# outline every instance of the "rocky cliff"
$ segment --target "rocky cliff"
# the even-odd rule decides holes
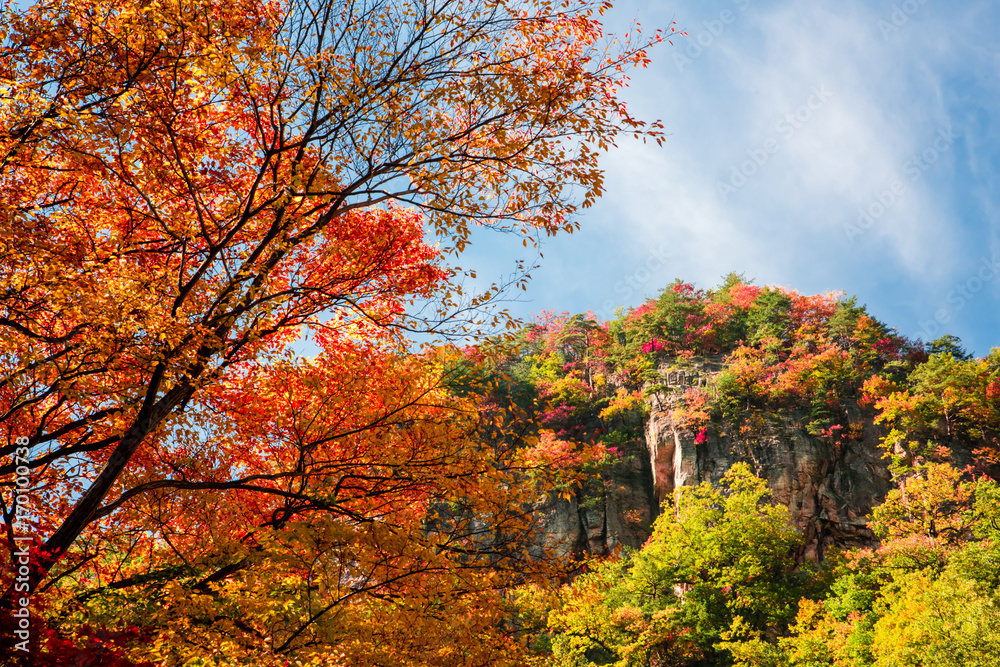
[[[775,501],[787,506],[797,527],[805,534],[807,545],[802,557],[818,561],[831,546],[859,546],[872,543],[873,536],[866,526],[867,514],[882,501],[890,486],[890,476],[879,446],[879,431],[855,401],[847,400],[842,406],[859,430],[840,443],[808,433],[804,416],[794,413],[773,413],[756,435],[749,438],[727,423],[715,424],[698,443],[696,434],[677,425],[670,415],[688,387],[697,386],[712,392],[715,379],[724,368],[719,357],[688,362],[682,367],[665,363],[659,370],[663,381],[649,396],[649,415],[643,439],[601,483],[589,486],[573,502],[559,501],[547,509],[546,533],[567,552],[606,553],[621,545],[638,547],[648,538],[651,521],[677,488],[707,481],[716,483],[735,462],[746,461],[769,483]]]

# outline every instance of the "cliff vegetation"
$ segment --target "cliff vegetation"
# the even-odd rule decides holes
[[[801,666],[1000,665],[1000,497],[1000,348],[976,360],[950,335],[928,343],[907,339],[843,295],[803,295],[783,288],[760,287],[735,273],[709,291],[678,280],[646,303],[604,323],[591,314],[544,313],[511,344],[498,349],[468,348],[452,373],[458,388],[474,375],[493,408],[521,427],[550,466],[580,470],[542,510],[542,539],[578,561],[574,574],[560,586],[525,586],[513,602],[522,636],[538,664],[579,667],[591,665],[697,666],[720,665]]]

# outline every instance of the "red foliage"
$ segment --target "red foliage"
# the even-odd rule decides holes
[[[649,342],[642,345],[642,352],[646,354],[665,351],[667,348],[666,342],[658,339],[653,339]]]
[[[732,286],[729,291],[729,295],[733,306],[746,309],[750,308],[762,290],[759,286],[739,283]]]

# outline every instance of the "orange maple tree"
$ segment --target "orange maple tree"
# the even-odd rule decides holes
[[[463,294],[461,269],[450,264],[477,225],[520,234],[528,246],[541,235],[576,228],[571,214],[602,194],[597,156],[622,131],[660,138],[656,129],[630,117],[617,96],[629,68],[646,64],[645,43],[603,49],[600,16],[607,4],[436,0],[159,1],[46,0],[27,9],[5,8],[0,24],[0,484],[7,493],[29,479],[33,544],[26,582],[46,624],[36,621],[35,648],[93,620],[121,633],[123,657],[144,637],[143,657],[169,662],[191,656],[302,655],[366,663],[408,624],[449,624],[443,605],[468,606],[465,634],[487,628],[503,637],[495,595],[526,562],[511,545],[529,542],[525,506],[541,486],[511,484],[528,472],[520,453],[479,440],[475,402],[446,394],[436,356],[412,357],[405,334],[467,335],[483,325],[479,309],[496,293]],[[435,647],[438,662],[475,662],[506,643],[455,641]],[[4,499],[2,532],[10,561],[15,567],[17,504]],[[296,358],[289,347],[307,327],[323,352],[310,362]],[[5,567],[3,609],[16,607],[15,583]],[[433,649],[410,638],[401,663]]]

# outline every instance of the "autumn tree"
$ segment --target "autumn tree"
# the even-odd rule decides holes
[[[481,327],[480,308],[496,293],[463,294],[454,256],[467,246],[474,225],[519,234],[529,246],[541,235],[575,229],[573,213],[602,194],[597,155],[622,132],[658,135],[627,113],[617,96],[629,68],[646,64],[645,41],[606,50],[599,20],[605,4],[436,0],[136,2],[85,0],[5,9],[0,24],[0,417],[5,545],[14,563],[15,485],[24,477],[34,493],[29,588],[59,627],[96,615],[95,600],[114,617],[116,596],[147,601],[127,616],[159,638],[154,655],[168,661],[205,650],[286,655],[348,645],[344,628],[366,623],[373,642],[343,655],[360,662],[382,636],[390,647],[400,619],[440,621],[450,591],[470,591],[463,603],[484,611],[496,608],[475,593],[501,589],[505,579],[485,566],[516,562],[482,528],[524,534],[508,473],[522,467],[515,454],[468,446],[470,405],[442,394],[438,361],[407,355],[406,332],[465,336]],[[312,362],[296,361],[287,345],[310,329],[323,352]],[[468,497],[472,512],[441,515],[440,506]],[[12,580],[4,579],[4,609],[14,607]],[[475,660],[446,652],[435,660]]]
[[[904,475],[926,461],[949,461],[961,466],[972,464],[979,472],[996,475],[1000,461],[1000,352],[997,348],[981,359],[972,359],[958,346],[954,337],[942,337],[927,347],[931,353],[926,361],[900,379],[875,376],[865,383],[866,398],[878,409],[877,420],[889,428],[882,444],[893,458],[896,471]]]
[[[752,474],[747,464],[737,464],[726,473],[720,489],[704,483],[696,487],[683,487],[655,522],[653,535],[639,552],[603,563],[562,592],[563,604],[549,615],[554,664],[578,666],[612,664],[623,667],[637,665],[728,665],[753,646],[760,653],[777,652],[774,640],[795,616],[799,598],[809,590],[809,573],[798,568],[794,555],[803,538],[789,523],[787,508],[769,504],[766,483]]]
[[[986,477],[972,482],[947,465],[931,463],[906,480],[872,513],[871,527],[882,540],[877,547],[850,551],[838,562],[830,591],[821,599],[803,600],[791,636],[781,639],[784,663],[790,667],[825,665],[875,666],[994,665],[1000,648],[997,607],[1000,564],[997,536],[999,485]]]

